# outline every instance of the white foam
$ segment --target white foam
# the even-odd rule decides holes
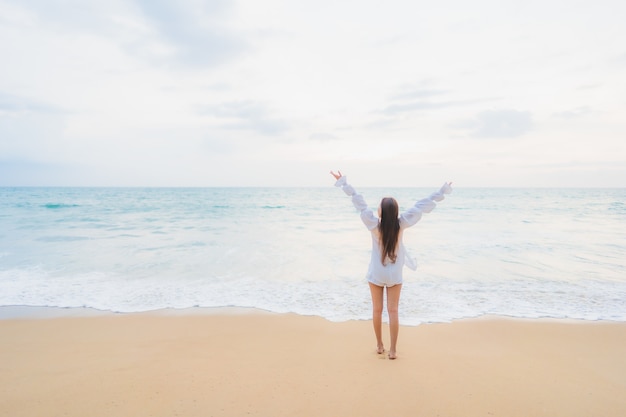
[[[333,321],[362,320],[370,318],[369,290],[363,280],[335,280],[300,282],[268,281],[259,277],[244,277],[220,282],[213,280],[180,281],[139,279],[134,280],[95,272],[62,279],[38,270],[0,271],[0,305],[12,305],[91,308],[99,310],[119,312],[140,312],[172,308],[183,309],[194,307],[249,307],[280,313],[292,313],[321,316]],[[415,280],[404,284],[400,305],[402,324],[416,325],[426,322],[446,322],[456,319],[492,315],[526,318],[566,318],[592,320],[626,320],[623,303],[626,292],[626,285],[620,283],[596,285],[592,282],[573,284],[561,282],[530,283],[526,282],[476,283],[468,282]]]

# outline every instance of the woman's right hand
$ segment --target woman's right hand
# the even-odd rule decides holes
[[[342,176],[341,172],[339,170],[338,173],[334,173],[331,169],[330,174],[337,180],[339,180]]]

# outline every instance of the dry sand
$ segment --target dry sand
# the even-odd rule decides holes
[[[142,314],[0,320],[0,416],[186,416],[478,416],[528,417],[539,416],[626,416],[626,323],[584,323],[510,320],[494,318],[401,328],[397,361],[376,354],[371,322],[332,323],[320,318],[291,315],[225,313],[180,315]]]

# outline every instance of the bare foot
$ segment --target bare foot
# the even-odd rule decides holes
[[[385,351],[384,346],[381,345],[377,347],[377,354],[383,354]]]
[[[398,357],[397,356],[395,351],[390,351],[388,355],[388,356],[390,360],[394,360]]]

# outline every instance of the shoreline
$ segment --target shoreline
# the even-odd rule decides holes
[[[159,316],[214,315],[231,314],[235,315],[242,314],[282,314],[255,308],[241,307],[192,307],[180,309],[173,308],[150,310],[138,312],[117,312],[109,310],[101,310],[89,307],[60,307],[38,306],[10,305],[12,306],[0,306],[0,321],[5,320],[12,320],[27,319],[40,320],[57,318],[78,317],[123,316],[128,315],[155,315]]]
[[[69,315],[53,317],[0,320],[0,369],[0,414],[15,416],[66,415],[103,417],[113,415],[154,416],[227,416],[256,415],[289,416],[350,415],[369,416],[390,415],[479,417],[489,415],[510,417],[547,416],[621,416],[626,414],[626,357],[622,354],[626,345],[626,323],[523,319],[486,317],[400,328],[397,361],[376,354],[371,321],[331,322],[320,317],[272,313],[251,309],[194,309],[181,311],[83,315]],[[383,338],[388,344],[388,326],[383,326]]]
[[[203,307],[169,308],[132,312],[120,312],[108,310],[101,310],[89,307],[54,307],[46,306],[6,305],[0,307],[0,322],[6,320],[19,320],[24,319],[39,320],[74,317],[78,318],[99,317],[131,316],[135,315],[144,316],[194,316],[217,315],[293,315],[299,317],[317,317],[330,323],[359,322],[370,322],[372,319],[354,319],[339,321],[330,320],[322,316],[311,314],[301,314],[293,312],[275,312],[254,307]],[[448,321],[435,321],[425,322],[415,325],[402,323],[402,317],[400,317],[400,326],[410,328],[428,325],[457,323],[458,322],[490,320],[505,320],[538,323],[600,324],[604,323],[615,324],[626,323],[626,321],[603,319],[592,320],[575,318],[539,317],[533,318],[491,314],[485,314],[481,316],[456,318]]]

